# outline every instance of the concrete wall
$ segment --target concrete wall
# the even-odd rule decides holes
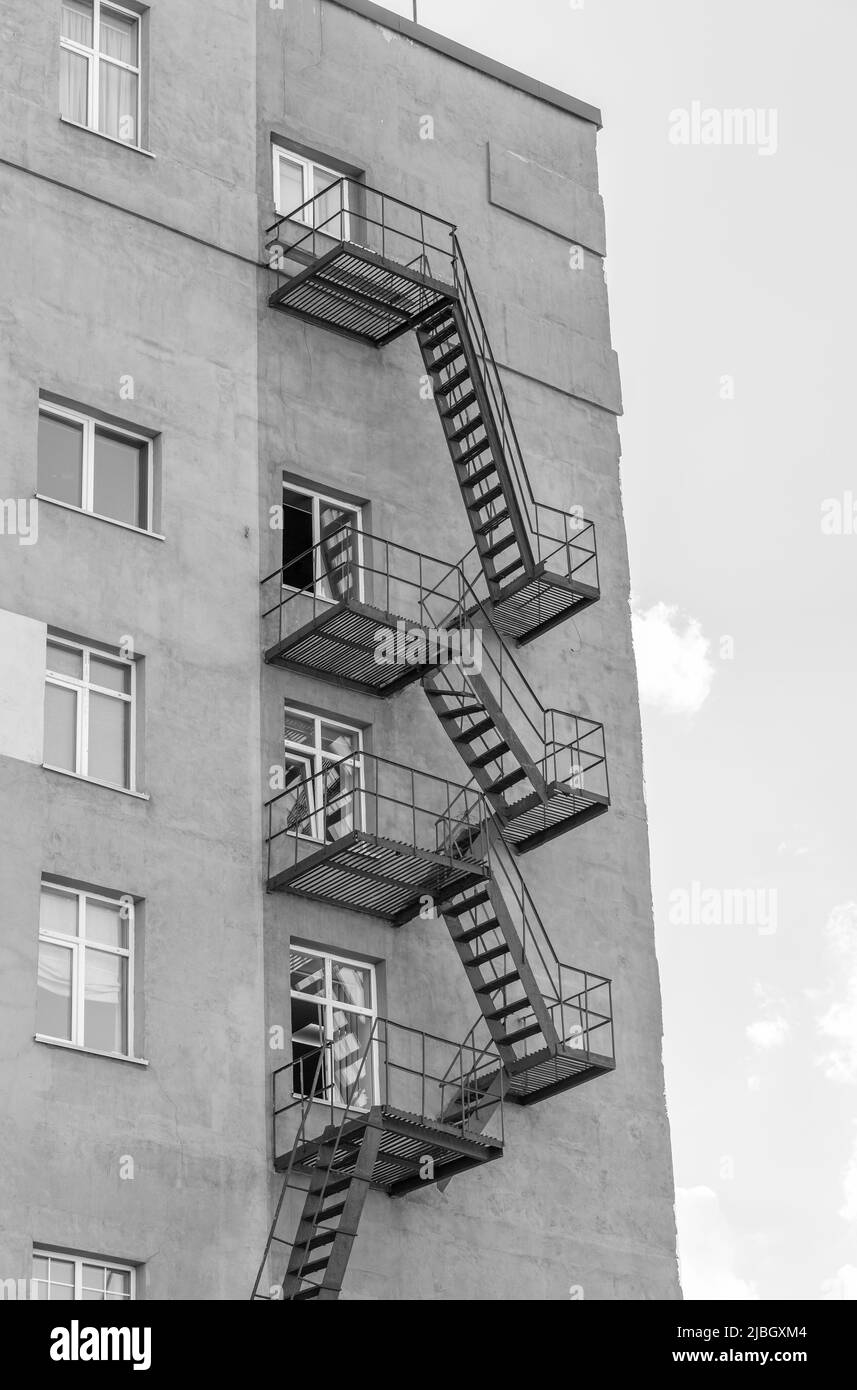
[[[47,771],[32,754],[33,730],[7,739],[6,715],[23,697],[16,670],[26,651],[3,652],[3,679],[17,685],[10,705],[4,689],[0,766],[2,1007],[0,1011],[0,1276],[27,1278],[33,1241],[144,1263],[143,1296],[158,1298],[247,1298],[267,1220],[260,881],[256,376],[255,34],[252,8],[238,0],[152,0],[149,18],[151,158],[59,122],[59,0],[6,0],[0,13],[0,300],[2,311],[0,497],[30,498],[35,490],[38,392],[44,389],[162,435],[162,541],[42,502],[36,545],[0,536],[2,606],[43,634],[45,624],[113,645],[129,634],[142,661],[145,686],[143,800]],[[45,871],[141,898],[139,1051],[148,1068],[34,1042],[39,883]],[[29,671],[27,725],[41,723],[42,683]],[[134,399],[119,390],[125,376],[133,377]]]
[[[531,853],[520,863],[562,960],[613,976],[618,1066],[614,1074],[532,1109],[507,1111],[507,1151],[499,1164],[397,1201],[372,1193],[342,1295],[349,1298],[564,1299],[574,1284],[596,1299],[678,1297],[672,1175],[661,1062],[661,1011],[653,936],[637,693],[628,608],[629,581],[619,480],[618,377],[610,340],[593,125],[333,3],[294,0],[282,10],[259,11],[257,163],[260,231],[273,220],[269,149],[273,134],[365,171],[367,183],[455,222],[509,396],[537,496],[558,506],[580,505],[597,522],[603,598],[595,608],[522,650],[522,664],[546,703],[581,711],[606,722],[613,804],[610,814]],[[278,500],[282,470],[370,500],[375,533],[453,559],[472,544],[433,403],[420,396],[422,365],[414,339],[405,337],[380,352],[264,309],[269,277],[259,276],[260,521],[264,572],[276,566],[276,539],[265,535],[267,508]],[[478,1012],[443,923],[420,920],[398,931],[344,910],[272,894],[264,906],[268,1024],[287,1023],[289,937],[379,961],[390,1016],[451,1038],[462,1038]],[[384,702],[277,670],[263,674],[263,766],[277,760],[283,699],[307,702],[369,727],[375,752],[464,779],[464,769],[416,686]],[[585,248],[581,265],[573,270],[572,244]]]

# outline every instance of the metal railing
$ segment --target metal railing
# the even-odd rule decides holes
[[[487,810],[480,790],[464,787],[440,776],[360,750],[338,759],[325,758],[322,766],[301,777],[294,776],[294,765],[284,764],[282,776],[285,787],[265,803],[268,881],[327,845],[331,845],[355,831],[396,842],[404,851],[440,853],[459,862],[487,869],[489,861],[485,831]],[[481,837],[484,851],[475,855],[470,846]]]
[[[278,218],[266,231],[266,247],[269,265],[285,280],[282,262],[289,259],[306,266],[342,243],[349,243],[433,280],[449,285],[454,284],[454,224],[350,177],[343,177],[289,213]]]
[[[470,589],[459,566],[363,531],[351,521],[344,521],[335,538],[335,553],[341,558],[331,559],[331,539],[320,541],[291,558],[262,580],[263,600],[262,617],[266,627],[266,648],[341,601],[360,602],[439,633],[458,630],[459,634],[470,628],[466,602]],[[303,565],[312,577],[301,587],[286,582],[286,575],[295,574]]]

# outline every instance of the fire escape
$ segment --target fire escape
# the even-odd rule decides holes
[[[284,1182],[253,1298],[337,1298],[367,1193],[373,1186],[393,1197],[501,1156],[503,1104],[530,1105],[606,1072],[615,1066],[610,980],[560,962],[520,870],[520,856],[608,810],[610,799],[602,725],[589,717],[544,705],[512,651],[599,598],[597,553],[592,522],[535,500],[485,328],[453,225],[350,179],[344,179],[270,228],[269,261],[278,279],[271,306],[380,348],[410,330],[417,338],[475,544],[459,562],[442,560],[363,532],[343,513],[331,517],[302,561],[312,581],[286,586],[282,567],[262,581],[263,647],[266,662],[384,697],[416,680],[462,764],[462,783],[361,751],[307,769],[283,768],[283,783],[266,804],[267,889],[318,899],[405,926],[429,899],[445,922],[480,1012],[462,1044],[432,1038],[379,1019],[360,1049],[353,1040],[296,1059],[274,1075],[274,1155]]]

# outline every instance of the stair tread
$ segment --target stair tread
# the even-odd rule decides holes
[[[349,1176],[325,1182],[320,1180],[317,1187],[310,1187],[310,1195],[323,1196],[326,1198],[346,1189],[350,1186],[351,1180],[350,1176]]]
[[[499,1021],[511,1014],[513,1014],[531,1006],[531,1002],[526,995],[520,999],[508,1003],[499,1008],[488,1013],[485,1016],[488,1021]]]
[[[488,717],[478,722],[462,733],[454,737],[453,742],[456,744],[466,744],[481,736],[485,733],[489,731],[495,730],[496,726],[492,718]]]
[[[499,484],[494,487],[489,489],[485,492],[476,496],[467,503],[468,509],[472,511],[480,510],[491,502],[503,496],[503,487]]]
[[[476,529],[476,535],[484,535],[494,529],[510,516],[507,508],[495,513]]]
[[[483,552],[485,558],[493,559],[498,554],[508,547],[517,543],[517,538],[514,533],[511,533],[504,537],[498,542]]]
[[[485,752],[473,759],[466,759],[471,767],[480,770],[489,764],[498,760],[510,751],[509,746],[506,742],[501,740],[501,742]]]
[[[438,391],[443,395],[461,385],[472,378],[468,367],[465,367],[446,380]]]
[[[490,446],[490,441],[487,437],[463,452],[455,458],[454,462],[458,464],[463,463],[468,463],[474,458],[485,452]]]
[[[320,1289],[317,1287],[302,1291],[292,1296],[291,1301],[297,1301],[317,1298],[320,1293]]]
[[[432,351],[450,338],[457,331],[454,318],[443,318],[443,327],[438,331],[433,331],[440,320],[436,320],[425,327],[424,331],[428,331],[432,336],[423,338],[422,345],[425,349]]]
[[[443,915],[459,916],[484,902],[489,901],[489,895],[487,890],[480,889],[469,897],[465,902],[445,904],[440,907]]]
[[[515,571],[520,569],[525,565],[522,557],[518,556],[513,563],[500,570],[495,571],[492,577],[496,583],[507,577]]]
[[[520,981],[521,977],[516,969],[504,975],[497,977],[475,989],[475,993],[480,994],[490,994],[501,988],[504,988],[513,983]],[[471,966],[474,962],[468,962]]]
[[[460,485],[463,487],[470,487],[475,486],[486,478],[497,472],[496,466],[492,459],[492,461],[472,473],[459,478]],[[457,464],[461,460],[456,460]]]
[[[460,707],[459,709],[451,710],[438,711],[438,717],[442,720],[460,719],[471,714],[484,713],[484,706],[476,703]]]
[[[480,967],[502,956],[510,953],[510,946],[505,942],[486,951],[473,956],[472,959],[465,963],[469,966]]]
[[[511,1033],[504,1034],[495,1039],[500,1045],[510,1045],[517,1041],[521,1041],[540,1032],[541,1028],[540,1024],[536,1022],[524,1028]]]
[[[306,1277],[310,1274],[326,1269],[329,1261],[327,1256],[318,1260],[310,1261],[303,1265],[300,1271],[302,1277]]]
[[[456,442],[459,442],[473,433],[478,429],[484,427],[482,416],[478,414],[468,421],[463,425],[449,434],[448,438]]]
[[[493,917],[461,933],[455,935],[454,939],[457,944],[469,943],[471,940],[475,940],[491,931],[499,929],[499,920],[495,917]]]
[[[332,1243],[336,1235],[336,1231],[322,1231],[304,1241],[296,1242],[294,1249],[312,1250],[323,1245]]]
[[[443,354],[431,363],[431,370],[436,372],[449,365],[458,358],[464,355],[464,347],[459,343],[457,345]]]
[[[450,419],[468,409],[471,405],[475,404],[477,399],[475,391],[470,391],[460,398],[454,401],[441,411],[443,419]],[[445,391],[440,394],[446,394]]]
[[[309,1218],[317,1225],[341,1215],[345,1208],[347,1202],[343,1201],[331,1206],[322,1208],[309,1214]]]
[[[523,768],[517,768],[512,771],[502,776],[489,786],[487,790],[489,794],[500,794],[518,782],[525,779],[527,774]]]

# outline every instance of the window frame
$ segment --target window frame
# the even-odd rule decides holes
[[[131,894],[108,894],[74,886],[43,876],[40,887],[38,942],[71,950],[72,961],[71,998],[72,1009],[70,1038],[61,1038],[48,1034],[35,1034],[39,1039],[66,1044],[87,1051],[127,1060],[135,1058],[134,1012],[135,918],[136,905]],[[101,942],[93,942],[91,948],[126,959],[126,1052],[89,1048],[85,1041],[86,935],[86,899],[127,908],[127,948],[113,947]],[[44,931],[41,924],[41,897],[46,890],[78,898],[77,915],[78,931],[74,937]]]
[[[300,154],[272,140],[272,186],[274,209],[277,217],[286,217],[309,228],[315,226],[306,215],[308,210],[303,206],[317,196],[315,185],[316,170],[330,176],[337,182],[343,181],[341,208],[342,216],[342,236],[333,238],[324,228],[320,229],[322,235],[330,236],[333,241],[350,241],[350,209],[348,181],[352,176],[323,164],[319,161]],[[285,159],[300,167],[302,171],[304,196],[298,208],[303,209],[302,216],[293,217],[294,208],[291,212],[284,211],[281,205],[281,197],[280,160]]]
[[[142,13],[112,0],[88,0],[92,5],[92,47],[88,47],[62,34],[62,13],[60,17],[60,47],[85,58],[87,62],[87,119],[83,127],[129,148],[142,150]],[[135,140],[129,141],[102,130],[99,125],[100,107],[100,64],[102,60],[125,71],[134,73],[137,78],[137,95],[135,119]],[[115,11],[134,22],[136,37],[136,64],[130,64],[100,52],[101,8]],[[75,126],[81,124],[61,112],[62,118]]]
[[[324,967],[324,993],[309,995],[293,989],[291,982],[291,959],[290,964],[289,1019],[292,1056],[294,1051],[291,1004],[294,1000],[311,1001],[323,1006],[324,1032],[322,1046],[327,1046],[334,1041],[333,1008],[371,1018],[374,1024],[378,1019],[378,987],[377,968],[374,962],[344,956],[335,951],[290,942],[290,952],[300,952],[322,960]],[[346,1004],[333,998],[332,979],[332,967],[334,962],[368,971],[371,985],[371,1007]],[[349,1108],[365,1113],[380,1101],[379,1042],[377,1032],[372,1041],[371,1053],[372,1065],[372,1095],[366,1108],[353,1105]],[[315,1104],[330,1105],[330,1100],[322,1096],[301,1097],[301,1093],[293,1092],[293,1098],[304,1098]]]
[[[282,576],[287,568],[284,559],[281,568],[281,587],[283,591],[298,595],[302,594],[314,601],[333,605],[342,600],[328,598],[319,590],[326,577],[322,570],[320,549],[321,533],[320,513],[322,504],[331,506],[352,514],[356,521],[355,527],[357,562],[357,581],[355,601],[364,602],[364,505],[347,501],[298,483],[293,483],[284,475],[282,484],[283,532],[285,536],[285,495],[287,491],[311,498],[313,569],[313,586],[311,591],[283,582]]]
[[[286,758],[301,760],[310,765],[312,801],[306,818],[315,830],[311,835],[302,834],[300,830],[289,830],[285,832],[307,843],[327,845],[326,827],[319,824],[321,813],[316,804],[315,786],[324,774],[323,761],[326,755],[323,750],[321,729],[322,725],[357,736],[353,762],[359,777],[359,816],[361,829],[366,826],[365,772],[363,730],[359,727],[314,711],[291,705],[284,700],[283,709],[284,724],[283,732],[284,767]],[[289,714],[313,721],[313,745],[301,744],[286,737],[285,722]]]
[[[33,1245],[33,1260],[40,1258],[48,1260],[48,1277],[46,1281],[33,1273],[33,1283],[46,1286],[48,1297],[44,1301],[50,1301],[51,1278],[50,1261],[55,1260],[74,1264],[73,1299],[68,1301],[98,1301],[82,1299],[83,1283],[83,1266],[87,1264],[101,1267],[105,1272],[114,1271],[129,1275],[129,1294],[116,1296],[109,1299],[105,1297],[100,1301],[127,1302],[136,1301],[137,1287],[137,1267],[123,1262],[109,1259],[103,1256],[89,1256],[64,1252],[48,1247]]]
[[[115,425],[83,411],[60,405],[44,399],[39,400],[38,415],[69,422],[82,428],[82,456],[81,503],[75,504],[41,491],[39,473],[39,461],[37,448],[37,495],[56,504],[132,530],[155,535],[154,524],[154,439],[125,425]],[[96,434],[100,430],[145,447],[146,514],[144,525],[132,523],[95,511],[94,507]]]
[[[42,763],[47,769],[64,773],[70,772],[84,780],[113,789],[137,794],[136,777],[137,736],[137,663],[135,658],[122,657],[107,649],[53,634],[49,629],[47,634],[45,664],[45,688],[49,684],[74,691],[76,695],[75,765],[73,769],[58,767],[54,764]],[[128,785],[89,776],[89,714],[90,694],[93,690],[98,694],[112,697],[129,705],[128,724]],[[97,659],[130,668],[129,693],[117,691],[92,683],[88,676],[93,655]],[[49,650],[50,646],[59,646],[82,654],[81,678],[52,670],[49,665]],[[45,717],[47,712],[47,697],[45,703]]]

